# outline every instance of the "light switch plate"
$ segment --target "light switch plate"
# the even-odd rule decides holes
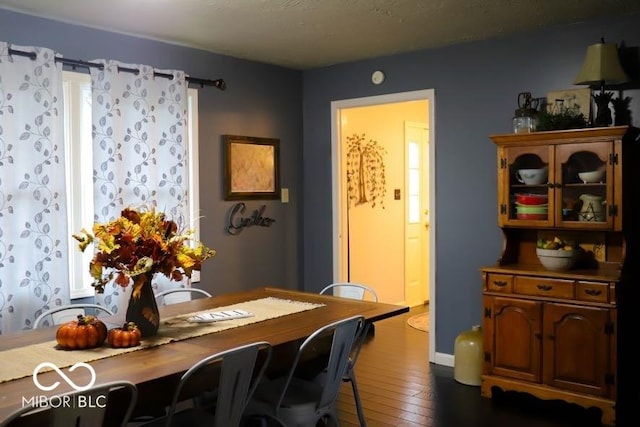
[[[281,191],[281,202],[284,203],[288,203],[289,201],[289,192],[288,188],[282,188]]]

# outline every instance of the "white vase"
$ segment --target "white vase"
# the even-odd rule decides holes
[[[108,327],[122,327],[126,321],[126,314],[128,306],[132,293],[132,285],[125,287],[120,286],[112,280],[111,282],[106,285],[102,294],[96,294],[95,298],[96,303],[105,307],[114,313],[114,316],[106,322]]]

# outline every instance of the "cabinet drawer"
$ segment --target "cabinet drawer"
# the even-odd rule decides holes
[[[607,283],[593,282],[587,282],[579,281],[576,285],[576,299],[584,301],[601,302],[605,303],[609,302],[609,294],[608,290],[609,288]]]
[[[489,274],[487,280],[487,291],[496,292],[502,292],[509,293],[513,292],[513,275],[497,274]]]
[[[515,276],[514,292],[520,294],[538,296],[543,296],[555,298],[559,298],[574,299],[574,283],[571,281],[543,278],[523,276]]]

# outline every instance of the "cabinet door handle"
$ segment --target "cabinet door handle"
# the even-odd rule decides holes
[[[552,290],[552,286],[550,285],[542,284],[538,284],[537,287],[540,290],[544,291],[548,291]]]
[[[602,294],[602,291],[598,289],[585,289],[585,293],[588,295],[593,296],[597,296]]]
[[[540,339],[542,338],[542,334],[540,332],[536,332],[535,331],[534,336],[536,339]]]
[[[555,340],[555,336],[552,334],[548,334],[547,337],[550,340]]]
[[[497,280],[493,282],[494,285],[498,287],[503,287],[507,285],[507,282],[505,281],[499,281]]]

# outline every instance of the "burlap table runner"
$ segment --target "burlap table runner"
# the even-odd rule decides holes
[[[67,351],[59,349],[55,340],[7,350],[0,352],[0,383],[32,375],[34,368],[43,362],[49,362],[60,368],[68,367],[80,362],[87,362],[160,345],[217,332],[287,315],[314,309],[325,305],[268,297],[202,311],[190,313],[173,317],[163,320],[157,335],[143,340],[140,346],[126,349],[112,349],[106,343],[101,347],[92,349]],[[217,311],[234,310],[236,309],[244,310],[254,313],[253,317],[243,318],[211,323],[190,323],[185,319],[196,314]],[[38,372],[43,372],[48,369],[42,369]]]

